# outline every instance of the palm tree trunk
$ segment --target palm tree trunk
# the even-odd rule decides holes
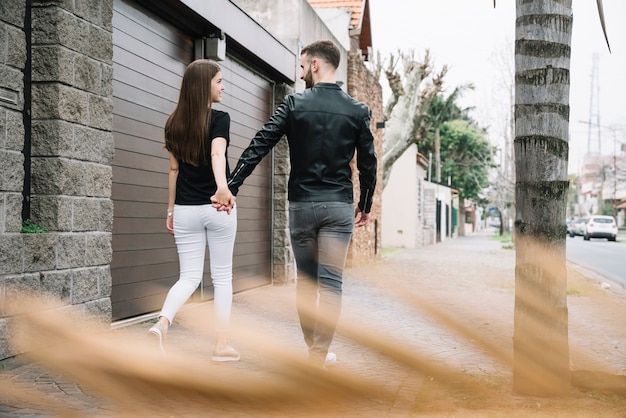
[[[570,387],[567,294],[567,275],[565,265],[565,221],[568,186],[567,176],[571,32],[572,28],[572,0],[516,0],[515,85],[515,129],[516,207],[515,225],[516,239],[516,263],[514,329],[514,373],[513,390],[517,393],[536,396],[566,395]]]

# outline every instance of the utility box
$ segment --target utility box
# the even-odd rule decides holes
[[[224,61],[226,57],[226,43],[225,34],[221,31],[220,31],[205,38],[195,40],[194,47],[195,59],[211,59],[217,61]]]

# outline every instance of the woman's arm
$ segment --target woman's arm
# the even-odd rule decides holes
[[[176,186],[179,169],[179,165],[177,160],[170,151],[169,156],[169,161],[168,192],[168,202],[167,213],[166,226],[169,232],[173,234],[174,233],[173,224],[173,213],[176,194]]]
[[[219,206],[229,214],[234,205],[235,199],[228,187],[226,175],[226,155],[227,142],[225,138],[221,137],[216,137],[211,142],[211,164],[217,188],[216,194],[210,198],[214,206]]]

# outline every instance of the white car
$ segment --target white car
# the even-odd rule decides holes
[[[590,217],[585,225],[584,234],[584,240],[590,240],[590,238],[605,238],[611,241],[616,241],[618,229],[615,220],[612,216],[598,215],[594,215]]]
[[[574,220],[570,221],[569,233],[570,237],[580,236],[584,236],[585,227],[586,221],[587,223],[588,218],[584,217],[582,218],[578,218]]]

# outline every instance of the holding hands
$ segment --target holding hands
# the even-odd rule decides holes
[[[226,211],[229,216],[235,204],[236,198],[230,191],[227,187],[224,188],[218,188],[215,194],[210,198],[213,207],[220,211]]]

